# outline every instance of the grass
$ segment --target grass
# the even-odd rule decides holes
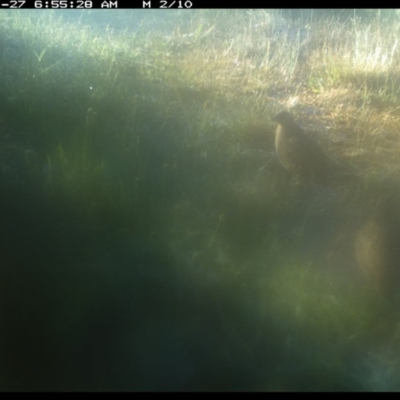
[[[283,10],[169,10],[162,13],[133,11],[38,12],[4,11],[0,17],[0,105],[1,158],[0,185],[4,194],[2,245],[3,281],[15,282],[4,290],[9,328],[1,342],[12,341],[2,366],[1,388],[9,390],[398,390],[398,315],[391,302],[372,292],[355,268],[353,245],[355,231],[382,195],[398,198],[399,144],[398,11],[365,10],[365,14],[303,10],[299,15]],[[332,189],[305,188],[286,174],[275,157],[272,116],[283,108],[290,108],[305,128],[333,158],[353,169],[354,178]],[[43,323],[31,334],[22,335],[23,347],[13,334],[31,327],[31,315],[42,315]],[[30,374],[39,357],[31,348],[42,348],[49,334],[53,341],[37,372]],[[53,362],[61,369],[49,384]],[[21,242],[29,244],[25,253],[20,253]],[[95,358],[104,349],[106,362]],[[22,378],[13,354],[23,366]],[[73,365],[83,363],[82,372]]]

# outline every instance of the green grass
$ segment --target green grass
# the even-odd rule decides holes
[[[371,11],[361,18],[356,15],[301,13],[299,18],[280,10],[173,10],[163,13],[115,10],[111,13],[91,11],[75,13],[20,11],[3,11],[0,17],[0,132],[3,137],[1,186],[31,185],[51,202],[70,205],[85,223],[106,235],[163,246],[173,255],[175,273],[193,292],[193,299],[211,298],[227,342],[220,355],[229,365],[243,361],[253,376],[245,390],[398,390],[400,385],[392,380],[400,369],[395,357],[380,351],[383,346],[398,347],[397,312],[371,293],[356,273],[352,244],[355,227],[368,214],[371,203],[384,193],[394,195],[400,165],[398,127],[400,121],[398,23],[398,11]],[[291,108],[305,128],[319,141],[327,153],[353,168],[359,179],[327,192],[308,192],[283,171],[274,154],[274,126],[270,118],[284,107]],[[373,353],[392,365],[380,384],[368,382],[374,371],[363,364]],[[194,388],[219,388],[210,384]],[[290,356],[299,367],[289,365]],[[265,361],[271,355],[271,366]]]

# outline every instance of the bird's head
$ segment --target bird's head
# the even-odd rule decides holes
[[[272,118],[272,120],[280,124],[282,124],[290,122],[294,122],[294,120],[292,116],[289,112],[285,111],[282,111]]]

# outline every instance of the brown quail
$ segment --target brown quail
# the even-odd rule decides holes
[[[328,162],[327,157],[317,143],[306,135],[302,128],[296,123],[291,115],[287,111],[282,111],[272,119],[278,123],[276,132],[275,143],[276,151],[280,161],[285,168],[295,174],[303,180],[320,185],[327,185],[328,171]]]
[[[371,216],[364,223],[356,233],[355,244],[355,254],[358,267],[365,280],[369,284],[382,295],[387,296],[394,296],[400,288],[400,262],[399,221],[394,209],[390,207],[390,203],[386,203],[380,205],[378,210]]]

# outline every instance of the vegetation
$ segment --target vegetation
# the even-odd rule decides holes
[[[399,332],[397,302],[374,293],[355,267],[353,244],[355,231],[383,195],[398,196],[400,97],[398,10],[299,10],[232,10],[30,11],[3,11],[0,16],[0,176],[2,228],[0,246],[3,330],[0,336],[4,355],[0,365],[0,389],[9,390],[400,390]],[[284,171],[275,156],[273,115],[288,107],[335,162],[352,171],[349,178],[330,188],[304,187]]]

